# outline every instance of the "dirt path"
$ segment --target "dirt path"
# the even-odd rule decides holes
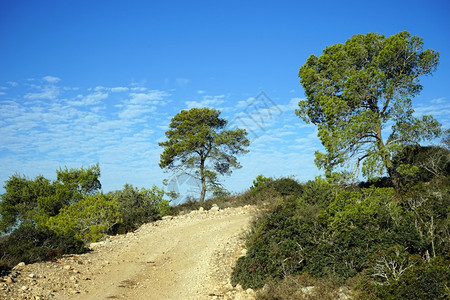
[[[233,262],[240,255],[242,250],[239,237],[248,226],[255,209],[251,207],[226,209],[216,212],[197,211],[189,214],[144,225],[135,232],[120,236],[112,237],[105,242],[93,244],[91,253],[63,258],[59,262],[33,264],[16,268],[13,282],[3,284],[3,290],[0,289],[0,298],[11,299],[197,299],[227,298],[225,292],[231,289],[228,280]]]

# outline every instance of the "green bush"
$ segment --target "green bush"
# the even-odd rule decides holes
[[[231,279],[233,284],[239,283],[245,288],[258,288],[263,286],[266,281],[277,281],[289,275],[298,273],[308,261],[309,252],[319,240],[324,228],[316,221],[319,210],[316,206],[290,199],[278,206],[273,212],[253,223],[247,244],[248,251],[246,256],[239,258],[233,271]]]
[[[77,254],[87,252],[83,242],[72,235],[64,235],[58,234],[51,230],[44,228],[38,228],[28,225],[23,225],[16,229],[8,236],[3,238],[0,242],[0,270],[7,271],[9,270],[20,262],[31,263],[46,260],[50,260],[65,254]]]
[[[341,282],[362,272],[368,265],[368,258],[371,253],[397,245],[401,245],[406,248],[413,254],[422,253],[426,250],[427,242],[416,228],[413,215],[393,200],[394,192],[392,188],[384,189],[374,188],[357,191],[347,191],[327,192],[328,184],[319,179],[304,186],[302,195],[299,199],[288,198],[266,217],[261,218],[252,225],[247,244],[247,255],[238,260],[232,275],[232,284],[240,283],[244,288],[259,288],[269,281],[276,282],[287,276],[307,273],[317,277],[327,277],[340,278]],[[313,194],[317,191],[317,199]]]
[[[112,193],[111,194],[112,199],[119,205],[120,210],[121,222],[115,226],[112,233],[122,233],[135,230],[140,226],[145,223],[151,222],[160,219],[162,216],[170,214],[172,209],[169,201],[164,199],[165,192],[154,185],[151,189],[138,189],[126,183],[123,189]]]
[[[86,242],[96,242],[109,232],[113,226],[121,221],[120,214],[119,205],[108,196],[101,194],[97,194],[92,196],[88,196],[81,200],[69,206],[64,207],[57,216],[51,217],[40,224],[60,234],[65,234],[74,235],[78,238]]]
[[[271,181],[267,183],[267,188],[272,188],[276,191],[282,196],[284,197],[288,196],[299,197],[302,193],[303,188],[302,185],[292,178],[287,177],[283,177]]]
[[[378,252],[372,258],[374,265],[365,272],[366,276],[359,285],[360,291],[358,295],[358,299],[376,299],[399,300],[403,299],[407,300],[412,299],[448,299],[450,296],[450,261],[439,257],[434,258],[427,261],[420,258],[420,256],[410,254],[404,250],[399,252],[398,247],[394,247],[387,250]]]

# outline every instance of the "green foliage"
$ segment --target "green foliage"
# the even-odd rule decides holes
[[[360,285],[359,299],[388,299],[392,300],[403,299],[407,300],[412,299],[447,299],[450,295],[450,261],[438,257],[427,261],[422,260],[419,256],[410,254],[403,248],[397,246],[375,253],[372,258],[372,265],[366,272],[367,275]]]
[[[303,190],[302,185],[292,178],[287,177],[283,177],[271,181],[267,183],[267,188],[272,188],[276,191],[282,196],[290,196],[297,197],[301,195]]]
[[[0,210],[0,229],[5,232],[9,231],[13,228],[23,223],[28,224],[32,224],[36,213],[38,209],[38,198],[50,196],[52,192],[49,180],[48,180],[41,176],[36,177],[34,180],[16,174],[11,176],[4,184],[5,193],[1,195]]]
[[[426,242],[414,225],[413,216],[393,201],[394,193],[392,189],[381,189],[373,188],[360,191],[341,191],[335,194],[324,191],[331,186],[320,178],[303,186],[303,195],[295,201],[291,198],[285,201],[266,217],[260,219],[253,225],[249,239],[247,255],[238,260],[232,276],[233,284],[241,283],[243,287],[259,288],[268,281],[278,281],[285,277],[305,273],[320,277],[329,276],[339,278],[343,281],[360,273],[367,267],[368,256],[377,250],[390,247],[398,244],[408,248],[411,253],[423,253],[426,249]],[[323,192],[317,194],[319,199],[314,199],[314,190]]]
[[[113,226],[121,221],[120,216],[120,209],[118,203],[113,200],[108,196],[101,194],[95,194],[97,195],[88,196],[81,200],[69,206],[64,207],[57,216],[48,218],[44,226],[60,234],[67,235],[73,234],[77,238],[87,242],[95,242],[102,238],[111,228]]]
[[[78,169],[69,169],[66,167],[57,171],[57,181],[64,185],[70,190],[72,194],[76,195],[80,195],[81,197],[96,194],[101,188],[101,184],[99,180],[100,174],[101,174],[99,165],[98,163],[86,169],[82,168]]]
[[[428,252],[432,257],[441,256],[450,259],[450,176],[424,184],[420,183],[410,188],[404,195],[402,200],[402,204],[406,209],[412,213],[415,226],[422,237],[423,237],[427,244],[426,248]]]
[[[420,182],[428,182],[435,178],[442,178],[450,176],[450,150],[442,147],[432,146],[409,146],[406,147],[394,157],[393,162],[397,169],[400,173],[404,182],[404,185]]]
[[[28,225],[23,225],[16,229],[8,236],[3,238],[0,242],[0,272],[9,270],[20,262],[32,263],[44,260],[50,260],[68,253],[84,253],[86,249],[83,242],[72,235],[60,235],[48,229],[42,228],[38,228]]]
[[[7,232],[23,223],[30,224],[35,224],[48,217],[56,216],[62,208],[81,200],[85,196],[92,195],[99,190],[101,186],[98,177],[101,175],[98,164],[88,168],[57,170],[57,180],[52,182],[42,176],[37,176],[33,181],[23,176],[17,175],[12,175],[5,183],[5,193],[1,195],[0,210],[0,230]]]
[[[220,111],[214,109],[204,108],[193,108],[189,110],[183,110],[172,118],[169,129],[165,134],[168,140],[158,144],[165,149],[161,155],[160,166],[162,168],[174,171],[184,171],[188,169],[194,170],[194,176],[200,180],[202,188],[200,202],[204,201],[208,184],[211,186],[217,185],[218,175],[231,175],[231,168],[241,168],[235,156],[247,152],[246,148],[249,144],[247,137],[247,132],[243,129],[225,130],[228,121],[219,117]]]
[[[273,179],[271,178],[266,177],[261,174],[260,174],[253,180],[253,184],[250,188],[254,193],[258,193],[259,192],[263,189],[266,188],[269,182],[273,181]]]
[[[396,170],[392,164],[391,157],[405,146],[417,144],[421,141],[433,139],[440,134],[440,124],[430,116],[424,116],[420,119],[413,116],[412,98],[420,93],[422,88],[418,79],[423,75],[428,75],[435,71],[439,60],[439,53],[431,49],[423,50],[423,40],[404,31],[389,37],[373,33],[355,35],[343,44],[336,44],[325,48],[321,56],[311,55],[300,69],[299,74],[301,84],[305,91],[307,99],[299,102],[299,108],[295,113],[305,122],[318,125],[318,135],[327,152],[323,153],[316,152],[316,165],[330,173],[333,169],[340,166],[344,167],[351,162],[356,163],[356,170],[363,161],[362,172],[370,179],[387,171],[395,187],[399,187]],[[382,134],[392,122],[391,132],[387,139],[383,138]]]
[[[154,185],[151,189],[138,189],[129,184],[125,184],[124,189],[111,193],[112,199],[120,206],[120,214],[122,219],[121,223],[117,225],[116,232],[121,233],[131,231],[136,229],[142,224],[160,219],[164,215],[170,214],[171,209],[169,200],[164,200],[165,192]]]

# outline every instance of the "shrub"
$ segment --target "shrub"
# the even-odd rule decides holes
[[[83,242],[72,235],[66,234],[64,235],[55,233],[54,231],[44,228],[38,228],[28,225],[22,225],[11,233],[9,236],[3,238],[0,243],[0,270],[7,271],[19,263],[19,262],[32,263],[45,260],[50,260],[54,258],[62,256],[64,254],[76,254],[83,253],[87,250],[84,246]]]
[[[308,260],[309,252],[314,246],[317,243],[323,229],[316,221],[318,211],[317,207],[290,199],[286,201],[265,217],[261,218],[253,223],[247,244],[248,251],[246,256],[239,258],[233,271],[231,279],[233,284],[239,283],[245,288],[258,288],[263,286],[266,281],[278,281],[284,277],[298,273],[304,266]]]
[[[302,185],[292,178],[286,177],[281,177],[283,178],[276,179],[271,181],[267,183],[267,188],[272,188],[279,193],[282,197],[288,196],[299,197],[302,193],[303,188]]]
[[[165,192],[154,185],[151,189],[138,189],[129,184],[125,184],[124,188],[111,194],[112,198],[119,206],[121,219],[122,219],[121,223],[116,226],[113,233],[122,233],[135,230],[144,223],[151,222],[159,219],[163,216],[171,213],[171,209],[169,200],[164,200]]]
[[[120,222],[120,216],[119,205],[108,196],[101,194],[89,196],[69,206],[64,207],[57,216],[51,217],[46,221],[45,226],[60,234],[72,234],[76,237],[86,242],[95,242],[102,238],[110,229],[114,225]]]
[[[287,199],[266,217],[261,218],[252,225],[247,244],[247,255],[238,260],[232,275],[232,284],[240,283],[244,288],[259,288],[269,281],[276,282],[288,276],[307,273],[317,277],[327,277],[339,278],[342,282],[364,270],[368,264],[368,255],[380,249],[384,249],[398,244],[409,249],[412,254],[423,253],[426,248],[426,243],[415,226],[412,214],[404,211],[402,207],[392,201],[394,193],[393,189],[381,189],[373,188],[360,191],[339,191],[331,202],[334,193],[326,192],[327,183],[320,181],[305,186],[301,199]],[[311,192],[315,190],[320,191],[318,199]],[[329,205],[322,209],[328,201]]]
[[[448,299],[450,296],[450,261],[439,257],[433,258],[428,262],[406,252],[405,250],[401,251],[394,247],[376,254],[379,256],[373,258],[374,262],[374,266],[367,270],[366,276],[362,281],[359,286],[361,290],[358,296],[359,299],[375,298],[376,299],[398,300],[403,299],[407,300],[412,299]]]

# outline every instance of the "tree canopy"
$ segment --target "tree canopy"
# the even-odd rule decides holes
[[[352,37],[345,42],[326,47],[321,56],[311,55],[300,69],[299,74],[301,84],[305,91],[307,99],[299,102],[299,108],[295,113],[304,121],[318,126],[318,135],[326,151],[325,153],[316,152],[316,165],[326,170],[329,175],[334,168],[344,166],[350,162],[355,163],[355,170],[359,171],[362,163],[362,171],[365,176],[371,178],[387,171],[395,187],[399,188],[398,173],[392,162],[392,157],[405,146],[419,144],[419,142],[437,137],[441,133],[440,125],[432,116],[426,115],[418,118],[413,115],[412,98],[418,95],[423,88],[418,79],[423,75],[430,75],[436,70],[439,60],[439,53],[431,49],[423,50],[423,39],[404,31],[389,37],[375,33],[359,34]]]
[[[56,216],[63,207],[77,202],[87,196],[92,195],[100,190],[101,184],[99,180],[100,174],[100,168],[98,164],[86,168],[74,169],[60,169],[56,171],[57,179],[53,182],[40,175],[33,180],[18,174],[13,175],[4,183],[5,193],[0,196],[0,230],[7,232],[13,228],[23,223],[28,224],[35,224],[37,216],[41,216],[49,217]]]
[[[220,111],[209,108],[193,108],[189,110],[183,110],[172,118],[169,128],[165,133],[167,140],[158,144],[164,148],[160,161],[159,166],[164,169],[183,172],[189,169],[194,170],[194,174],[189,174],[200,180],[201,184],[201,189],[200,202],[203,202],[205,197],[208,186],[216,186],[218,183],[218,175],[230,175],[233,168],[239,168],[241,167],[236,157],[237,154],[242,154],[247,152],[246,148],[249,144],[246,130],[242,129],[225,130],[228,121],[220,117]]]

